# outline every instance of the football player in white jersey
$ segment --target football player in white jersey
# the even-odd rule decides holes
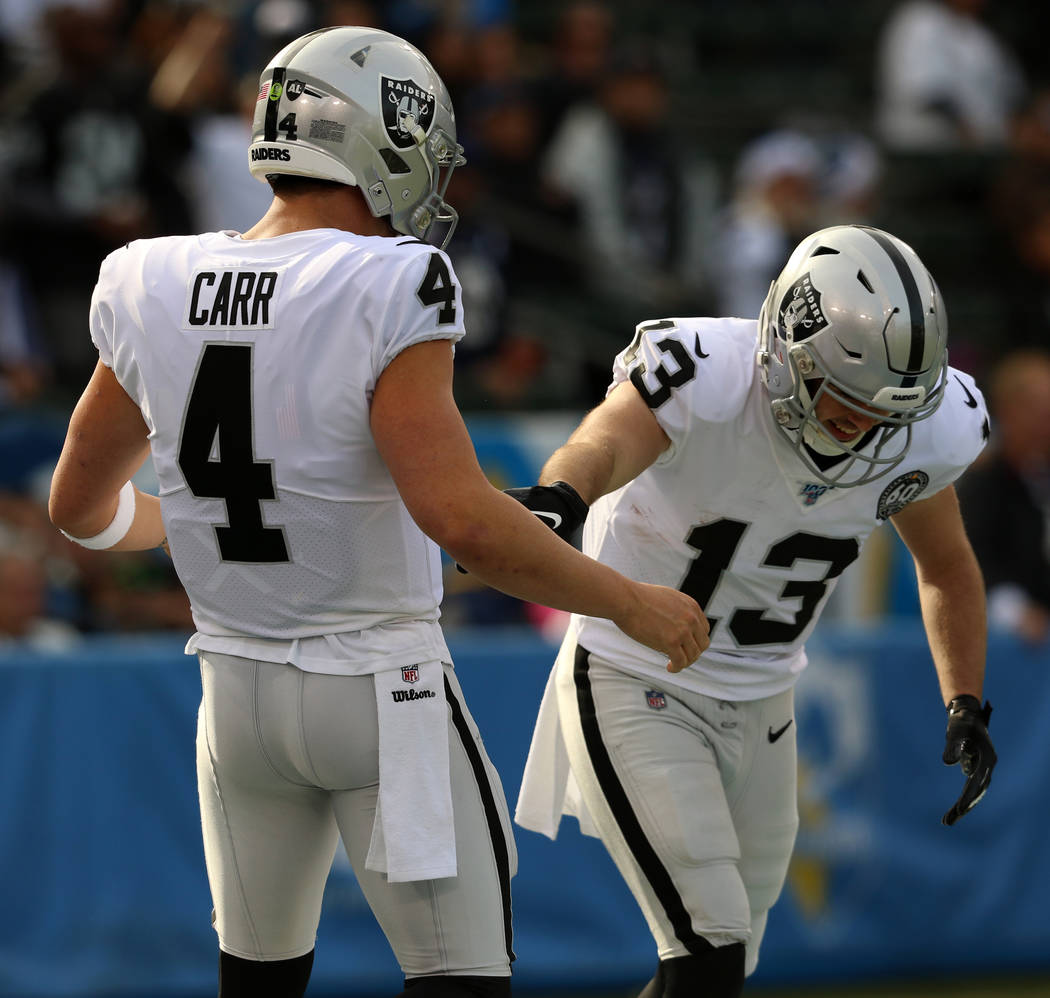
[[[275,192],[271,208],[251,230],[135,241],[102,264],[89,319],[100,362],[73,414],[51,489],[51,519],[75,540],[98,549],[143,549],[166,543],[190,599],[197,629],[186,648],[199,656],[203,685],[197,747],[204,844],[219,942],[221,998],[294,998],[305,993],[324,886],[340,833],[360,883],[416,997],[508,995],[512,952],[509,883],[516,861],[504,795],[461,694],[439,624],[440,545],[486,582],[521,598],[609,620],[681,670],[707,646],[707,623],[695,600],[676,589],[634,582],[572,548],[484,478],[452,394],[453,347],[464,332],[460,287],[443,247],[457,219],[444,197],[450,173],[462,160],[447,90],[421,52],[392,34],[367,28],[340,27],[307,34],[280,51],[262,73],[250,152],[251,172]],[[129,479],[150,453],[160,484],[160,500],[135,490]]]
[[[574,614],[543,697],[516,812],[517,823],[555,837],[562,813],[576,814],[584,830],[600,836],[641,907],[657,944],[659,965],[643,996],[736,997],[755,964],[768,912],[782,888],[796,833],[796,750],[792,690],[806,662],[804,645],[832,589],[876,525],[892,521],[914,558],[928,640],[948,713],[945,763],[961,762],[966,779],[962,795],[942,819],[949,825],[973,807],[987,788],[996,756],[986,730],[990,707],[981,703],[986,639],[982,579],[961,522],[952,483],[981,451],[989,430],[983,399],[970,376],[947,366],[945,311],[937,287],[911,247],[873,227],[839,226],[816,232],[800,244],[771,288],[759,319],[677,318],[643,323],[615,363],[608,395],[543,467],[539,486],[509,491],[537,514],[560,513],[566,537],[585,519],[582,550],[637,580],[681,587],[706,608],[711,644],[687,670],[668,676],[655,654],[601,619]]]

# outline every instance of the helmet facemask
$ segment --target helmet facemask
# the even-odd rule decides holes
[[[458,224],[458,212],[444,199],[455,167],[466,164],[462,146],[440,128],[436,128],[420,148],[429,165],[431,180],[429,193],[418,203],[409,216],[407,224],[413,235],[442,248],[446,246]]]
[[[771,405],[775,425],[816,478],[824,484],[843,488],[864,485],[881,477],[896,468],[905,457],[912,438],[912,424],[932,415],[939,405],[945,384],[947,362],[945,357],[940,377],[933,392],[914,408],[896,412],[874,407],[871,402],[858,397],[838,383],[816,355],[800,344],[789,350],[787,356],[798,390],[787,398],[774,400]],[[876,417],[878,421],[870,430],[859,432],[853,440],[842,441],[831,435],[817,415],[818,406],[824,397],[832,399],[848,410],[866,418]],[[841,458],[833,464],[813,459],[811,451],[825,458]]]

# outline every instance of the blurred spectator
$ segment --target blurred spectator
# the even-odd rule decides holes
[[[461,143],[470,141],[466,132],[464,113],[475,78],[475,59],[477,51],[474,35],[467,26],[457,21],[438,21],[427,33],[420,47],[428,53],[430,60],[446,85],[454,108],[458,109],[457,138]],[[354,21],[346,21],[342,23],[361,23]]]
[[[230,78],[235,62],[232,50],[237,25],[231,14],[203,7],[189,18],[154,75],[149,96],[156,107],[185,119],[192,144],[188,155],[186,188],[194,231],[246,230],[264,213],[272,198],[268,186],[252,179],[245,151],[250,143],[252,118],[258,93],[258,73],[252,73],[238,83]]]
[[[4,594],[0,602],[0,649],[16,643],[45,651],[59,651],[67,649],[78,640],[79,634],[69,623],[49,617],[47,611],[48,581],[42,557],[43,551],[28,535],[15,532],[8,527],[0,526],[0,593]]]
[[[1020,60],[981,18],[986,0],[906,0],[897,6],[884,26],[878,44],[876,121],[879,135],[889,148],[904,150],[938,150],[960,148],[1000,148],[1006,144],[1011,116],[1023,98],[1026,88]]]
[[[47,467],[42,467],[12,483],[0,479],[0,553],[14,548],[21,557],[30,552],[38,570],[31,574],[18,564],[9,570],[23,588],[23,603],[28,606],[30,590],[35,594],[40,580],[45,592],[39,596],[45,609],[39,615],[52,624],[39,628],[41,635],[63,632],[84,634],[108,631],[134,632],[164,630],[193,631],[188,601],[169,558],[159,551],[128,552],[116,557],[87,549],[68,541],[53,527],[47,512],[46,501],[55,458]],[[150,491],[157,491],[149,462],[136,477],[137,484]],[[1,605],[7,597],[6,584],[0,579]],[[9,612],[9,619],[25,617],[23,610]]]
[[[510,325],[511,239],[506,230],[487,209],[486,176],[470,161],[453,174],[447,197],[461,215],[455,236],[447,248],[461,284],[464,309],[471,317],[469,333],[456,347],[456,397],[462,408],[494,405],[501,407],[518,405],[536,374],[535,363],[523,369],[516,363]],[[537,345],[539,366],[544,360],[542,348]]]
[[[993,446],[960,481],[959,493],[965,524],[986,580],[990,624],[1011,630],[1029,642],[1043,642],[1050,634],[1050,351],[1028,350],[1009,354],[993,372],[990,382],[989,400],[994,426]]]
[[[50,366],[35,327],[33,308],[27,297],[21,275],[14,266],[0,258],[0,418],[10,410],[22,407],[34,401],[41,393],[49,380]]]
[[[1050,88],[1044,86],[1032,93],[1013,119],[1011,125],[1010,149],[1018,161],[1050,173]]]
[[[97,565],[98,558],[92,559],[94,563],[87,591],[90,614],[90,628],[94,630],[132,632],[160,631],[169,630],[190,633],[195,629],[188,599],[167,555],[158,549],[144,552],[125,552],[106,566]]]
[[[485,60],[485,77],[468,98],[463,116],[468,167],[453,175],[456,206],[461,215],[460,227],[449,249],[462,282],[464,295],[476,323],[456,355],[464,362],[458,369],[457,395],[464,405],[484,404],[505,408],[534,404],[536,390],[545,391],[551,364],[549,328],[543,313],[552,290],[560,286],[578,288],[582,265],[571,223],[575,218],[575,206],[552,197],[542,184],[539,173],[541,154],[538,110],[526,81],[518,76],[506,49],[515,47],[514,34],[497,27],[485,32],[500,39],[502,53]]]
[[[495,24],[506,23],[510,18],[512,4],[507,0],[456,0],[452,2],[436,2],[432,0],[387,0],[382,5],[386,29],[416,44],[441,21],[453,21],[472,29],[481,29]]]
[[[818,141],[825,160],[825,166],[820,191],[822,225],[849,224],[876,224],[880,210],[884,169],[882,154],[877,144],[863,133],[846,129],[839,129],[820,137]]]
[[[609,68],[614,29],[613,15],[608,4],[591,0],[576,0],[560,8],[547,54],[550,64],[536,84],[536,98],[541,120],[541,142],[545,145],[550,141],[567,111],[578,104],[597,101],[600,86]]]
[[[803,236],[821,225],[818,194],[825,166],[820,148],[811,137],[795,129],[778,129],[758,138],[744,149],[735,168],[733,197],[726,208],[717,238],[712,241],[710,262],[717,298],[717,314],[756,319],[771,285],[793,247]]]
[[[187,189],[190,211],[196,230],[201,232],[227,230],[242,232],[249,227],[264,213],[272,198],[270,188],[251,177],[244,151],[250,141],[252,116],[258,89],[258,79],[254,76],[244,80],[234,92],[240,94],[241,102],[237,107],[200,114],[194,128],[192,149],[187,167]]]
[[[989,285],[996,290],[999,318],[1010,327],[1009,347],[1050,346],[1050,87],[1035,92],[1013,121],[1009,150],[990,186],[990,218],[995,224],[992,257],[999,265]],[[1003,354],[1003,344],[994,341],[988,345],[993,360]]]
[[[135,237],[185,231],[190,222],[177,181],[186,149],[185,136],[174,121],[148,105],[144,67],[122,57],[122,37],[108,8],[68,5],[49,8],[44,21],[56,60],[52,73],[19,108],[7,103],[5,129],[11,143],[13,161],[0,208],[0,251],[19,262],[40,313],[42,333],[62,385],[81,385],[95,362],[81,329],[100,262],[107,253]]]
[[[638,45],[619,56],[601,85],[597,100],[578,104],[567,111],[544,156],[541,174],[549,188],[579,208],[582,251],[591,289],[611,303],[631,303],[642,313],[691,314],[706,287],[704,257],[717,204],[717,178],[713,167],[672,118],[669,84],[655,57]]]
[[[990,337],[986,350],[986,364],[1001,359],[1008,349],[1050,347],[1050,164],[1023,164],[1015,160],[998,180],[994,193],[994,208],[999,227],[992,249],[998,268],[993,272],[985,269],[988,285],[994,292],[999,328],[1010,328],[1009,337]]]
[[[509,257],[506,268],[518,288],[534,288],[536,284],[550,285],[552,276],[569,278],[576,262],[564,244],[566,221],[574,217],[573,208],[552,197],[543,187],[539,170],[541,155],[538,115],[525,84],[513,84],[497,89],[488,89],[471,103],[469,130],[475,141],[466,153],[471,164],[477,166],[485,203],[479,206],[487,220],[503,227],[509,242]]]

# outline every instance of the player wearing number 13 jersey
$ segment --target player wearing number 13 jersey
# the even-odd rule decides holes
[[[793,687],[806,662],[804,643],[839,578],[877,525],[893,522],[915,558],[928,637],[949,717],[945,762],[962,761],[968,783],[944,821],[950,825],[981,798],[995,761],[981,704],[985,637],[982,580],[962,527],[952,483],[977,456],[990,432],[983,400],[971,377],[947,365],[945,312],[937,287],[910,247],[880,230],[842,225],[816,233],[801,243],[773,284],[759,320],[686,318],[646,321],[615,361],[608,397],[545,464],[539,486],[510,492],[538,514],[559,513],[564,533],[584,519],[583,550],[634,579],[680,587],[706,608],[711,644],[688,669],[669,677],[658,658],[602,619],[573,615],[540,709],[515,817],[520,825],[555,836],[562,812],[576,815],[584,830],[600,836],[631,888],[656,939],[659,966],[643,997],[736,997],[756,963],[768,912],[782,888],[797,828]]]
[[[52,484],[50,515],[68,537],[91,548],[121,550],[168,545],[198,626],[186,649],[199,656],[203,688],[197,739],[197,768],[204,846],[219,941],[219,998],[302,998],[310,975],[325,882],[340,835],[364,895],[392,946],[413,998],[497,998],[508,994],[513,947],[509,888],[516,861],[507,804],[462,695],[439,625],[440,545],[480,578],[518,597],[610,619],[680,670],[706,646],[707,625],[695,600],[673,587],[650,586],[627,579],[555,537],[526,510],[489,484],[479,466],[452,394],[453,345],[465,332],[459,283],[443,250],[457,217],[444,197],[450,173],[463,161],[447,91],[422,53],[383,30],[343,27],[310,33],[286,46],[263,71],[250,151],[251,171],[274,190],[273,205],[251,230],[137,241],[108,257],[101,269],[89,320],[100,361],[74,413]],[[129,479],[150,453],[160,484],[160,499],[137,491]]]

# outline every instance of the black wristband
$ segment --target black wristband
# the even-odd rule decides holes
[[[540,485],[505,490],[506,494],[514,498],[550,526],[559,537],[570,542],[582,525],[588,513],[588,506],[572,486],[562,481],[558,481],[549,485]]]
[[[589,507],[575,489],[567,483],[559,480],[547,487],[556,491],[564,498],[572,513],[577,528],[582,525],[588,513]]]

